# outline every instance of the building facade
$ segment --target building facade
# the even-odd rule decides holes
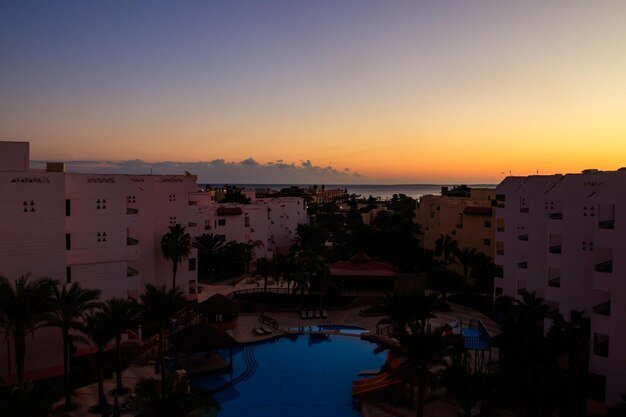
[[[46,169],[36,170],[29,168],[29,144],[25,142],[0,142],[0,274],[11,280],[28,273],[33,278],[48,277],[63,283],[79,283],[82,287],[102,290],[101,301],[116,297],[137,299],[147,284],[172,286],[172,263],[163,257],[159,243],[171,224],[182,224],[192,238],[208,233],[223,235],[226,240],[262,243],[255,250],[256,258],[270,255],[294,243],[298,224],[307,222],[306,206],[302,198],[291,197],[256,199],[250,204],[216,204],[214,193],[200,192],[194,175],[113,175],[67,173],[63,163],[49,163]],[[35,337],[27,338],[26,361],[26,378],[61,371],[62,355],[61,331],[54,328],[37,329]],[[190,256],[179,265],[175,283],[190,300],[196,297],[197,283],[197,249],[192,249]],[[8,358],[15,358],[10,344],[1,343],[0,351],[0,378],[12,375],[16,371]]]
[[[587,170],[579,174],[519,177],[508,177],[496,188],[496,264],[501,267],[501,276],[495,279],[495,293],[514,297],[524,290],[538,293],[551,308],[567,317],[572,310],[581,310],[591,319],[589,368],[595,388],[589,399],[612,405],[620,400],[620,394],[626,392],[626,364],[621,353],[626,351],[626,335],[622,330],[626,321],[626,282],[622,279],[626,274],[626,198],[622,192],[626,187],[626,171],[606,172]]]
[[[459,248],[474,248],[493,258],[495,251],[495,217],[492,205],[495,198],[495,189],[467,188],[468,197],[464,196],[451,196],[425,195],[420,198],[416,210],[415,223],[420,225],[419,238],[424,249],[434,251],[436,247],[436,241],[443,235],[451,235],[457,242]]]

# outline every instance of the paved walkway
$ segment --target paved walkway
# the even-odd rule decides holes
[[[329,324],[359,326],[375,334],[376,326],[381,317],[365,317],[358,315],[362,307],[348,309],[328,310],[328,319],[301,319],[298,312],[271,312],[266,315],[278,321],[278,329],[270,335],[259,336],[254,332],[254,328],[260,326],[259,315],[240,315],[237,326],[232,332],[233,337],[241,343],[246,343],[259,341],[273,337],[290,328],[320,324]],[[492,337],[499,333],[498,326],[489,318],[469,308],[454,304],[450,304],[452,309],[448,312],[440,313],[431,320],[433,327],[437,327],[455,320],[462,320],[465,325],[471,318],[480,318]],[[75,400],[82,407],[66,414],[71,417],[82,417],[95,416],[88,412],[88,408],[97,404],[97,384],[95,383],[75,390]],[[363,404],[362,410],[364,417],[386,417],[415,416],[415,409],[399,408],[387,404],[371,402]],[[132,388],[140,380],[154,376],[154,363],[146,365],[138,361],[123,372],[124,387]],[[199,303],[217,293],[226,294],[236,290],[259,287],[249,279],[236,286],[226,285],[205,285],[198,297]],[[426,405],[426,417],[454,417],[458,415],[455,407],[443,402],[431,402]],[[105,392],[109,392],[114,386],[114,380],[110,378],[105,381]],[[113,397],[108,395],[109,402],[113,404]],[[120,402],[124,400],[125,396],[121,396]]]

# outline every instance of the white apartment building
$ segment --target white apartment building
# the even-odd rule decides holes
[[[519,177],[508,177],[496,188],[496,263],[502,267],[502,277],[496,278],[495,287],[496,294],[516,296],[520,290],[534,291],[552,307],[567,317],[571,310],[582,310],[591,320],[589,369],[598,388],[591,399],[612,405],[618,402],[621,394],[626,392],[626,362],[622,354],[626,351],[626,334],[623,330],[626,322],[626,220],[626,169],[610,172],[587,170],[580,174]]]
[[[249,204],[216,204],[212,193],[199,192],[194,175],[114,175],[66,173],[62,163],[49,163],[46,170],[29,169],[29,144],[25,142],[0,142],[0,274],[12,280],[27,273],[34,278],[49,277],[62,282],[79,282],[83,288],[101,289],[103,301],[113,297],[138,298],[147,283],[171,286],[172,264],[161,255],[160,242],[170,225],[181,223],[193,238],[204,233],[222,234],[227,239],[242,242],[261,241],[264,245],[255,250],[257,258],[267,256],[294,243],[298,224],[307,222],[306,206],[302,198],[289,197],[258,199]],[[62,361],[61,333],[57,328],[37,329],[36,337],[27,339],[26,360],[26,378],[43,371],[58,368]],[[193,248],[190,257],[178,267],[176,283],[190,299],[195,298],[197,286],[197,250]],[[0,343],[0,378],[15,372],[14,365],[4,359],[15,356],[6,343]]]
[[[146,283],[171,285],[172,265],[161,254],[160,241],[170,224],[179,223],[189,227],[197,216],[197,209],[188,202],[188,194],[197,190],[194,177],[186,176],[73,174],[64,172],[63,164],[49,164],[46,170],[33,170],[29,168],[29,144],[24,142],[0,142],[0,273],[11,280],[28,273],[34,278],[49,277],[62,282],[79,282],[83,288],[96,288],[101,290],[103,300],[115,297],[138,297]],[[46,328],[37,330],[36,338],[27,338],[26,372],[57,366],[61,362],[62,354],[61,335],[59,329]],[[192,298],[197,287],[196,253],[194,248],[188,263],[181,265],[177,275],[177,285]],[[0,358],[14,357],[13,352],[8,352],[6,342],[0,345]],[[0,363],[0,376],[9,375],[9,363],[4,359]],[[191,226],[188,231],[193,235],[197,231]]]
[[[203,192],[196,192],[189,195],[190,201],[197,205],[199,213],[199,234],[205,233],[223,236],[226,241],[234,240],[240,242],[261,242],[262,245],[255,249],[255,258],[272,257],[274,253],[284,251],[295,243],[297,226],[308,222],[306,205],[303,199],[298,197],[285,197],[252,199],[251,204],[239,204],[235,203],[217,204],[211,198],[210,194]]]

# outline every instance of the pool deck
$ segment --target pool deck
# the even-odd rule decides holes
[[[278,329],[268,335],[257,335],[253,329],[260,326],[259,315],[244,314],[239,317],[237,327],[232,330],[233,337],[241,343],[253,343],[272,338],[284,333],[287,329],[296,327],[323,324],[343,325],[361,327],[375,333],[376,325],[382,316],[366,317],[360,316],[359,311],[364,307],[357,307],[349,309],[328,310],[328,317],[324,319],[302,319],[297,311],[283,312],[267,312],[267,316],[278,321]],[[451,311],[437,314],[431,321],[433,327],[441,326],[455,320],[462,320],[465,325],[472,318],[481,320],[492,337],[499,333],[499,328],[491,319],[469,308],[451,303]],[[75,389],[75,400],[81,407],[71,412],[64,413],[69,417],[88,417],[96,415],[88,412],[88,408],[97,403],[97,383]],[[385,403],[369,402],[363,402],[362,407],[363,417],[386,417],[415,416],[415,409],[397,408]],[[139,380],[154,377],[154,364],[145,365],[145,360],[138,360],[123,372],[124,387],[133,387]],[[256,283],[243,282],[237,286],[225,285],[204,285],[203,291],[198,295],[198,302],[203,301],[216,293],[227,294],[236,290],[258,287]],[[445,402],[434,401],[426,404],[425,417],[454,417],[458,416],[456,408]],[[114,386],[114,380],[110,378],[105,380],[105,392],[109,392]],[[109,402],[113,405],[113,396],[107,395]],[[121,395],[120,402],[126,397]]]

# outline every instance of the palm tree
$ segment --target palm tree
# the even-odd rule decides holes
[[[98,377],[98,404],[94,409],[98,410],[103,417],[108,416],[109,406],[104,391],[104,352],[106,347],[115,337],[115,330],[111,321],[102,311],[86,313],[85,322],[80,331],[86,336],[87,342],[97,349]]]
[[[24,385],[24,361],[26,350],[26,336],[33,333],[36,329],[45,326],[47,316],[52,308],[52,297],[53,289],[57,282],[48,278],[43,278],[31,281],[28,274],[19,277],[13,286],[5,277],[0,276],[0,321],[3,325],[5,335],[12,338],[14,342],[15,358],[17,370],[17,379],[19,388],[22,389]]]
[[[467,292],[468,280],[469,273],[471,268],[473,268],[475,263],[478,258],[478,251],[474,248],[466,248],[460,249],[458,246],[453,249],[453,253],[463,268],[464,287],[464,291]]]
[[[161,243],[161,250],[165,259],[172,261],[172,269],[173,273],[172,284],[173,289],[176,285],[176,274],[178,269],[178,265],[184,260],[188,258],[191,253],[191,238],[182,225],[178,223],[170,226],[167,233],[162,236]]]
[[[164,366],[163,341],[165,331],[169,327],[171,318],[185,306],[185,299],[181,290],[175,287],[168,290],[163,286],[159,288],[151,284],[147,284],[145,293],[141,295],[140,299],[143,304],[142,309],[143,318],[147,321],[154,323],[158,326],[158,351],[160,368],[163,376],[165,372]]]
[[[451,263],[453,254],[458,245],[456,240],[452,236],[448,235],[440,235],[440,238],[435,241],[435,254],[438,256],[442,256],[442,260],[444,269],[447,269],[448,264]]]
[[[71,286],[64,284],[54,287],[52,295],[52,311],[48,318],[48,325],[57,327],[62,331],[64,354],[64,376],[65,408],[70,409],[72,405],[71,397],[70,380],[71,367],[70,360],[72,349],[72,343],[70,334],[70,330],[75,330],[80,328],[84,314],[98,305],[97,300],[101,293],[100,290],[83,289],[78,283],[74,282]]]
[[[205,415],[215,416],[220,407],[218,403],[207,393],[196,393],[191,386],[190,381],[186,376],[180,379],[173,374],[162,380],[162,390],[159,390],[156,382],[152,379],[145,379],[138,382],[135,388],[136,401],[133,405],[134,412],[136,417],[189,417],[199,415],[207,416]]]
[[[428,325],[425,329],[418,323],[413,323],[396,334],[397,344],[389,343],[382,347],[389,349],[392,356],[403,359],[399,367],[391,371],[396,376],[410,382],[411,388],[416,380],[418,389],[417,410],[417,417],[424,417],[425,393],[427,386],[433,382],[433,377],[439,367],[444,367],[447,363],[447,359],[452,355],[453,347],[450,338],[443,337],[441,330],[432,331]]]
[[[271,272],[271,261],[266,257],[257,259],[256,265],[256,273],[262,275],[264,282],[264,291],[267,292],[267,285],[269,276]]]
[[[227,250],[229,244],[225,242],[224,237],[212,234],[203,234],[195,239],[192,245],[198,249],[198,255],[199,269],[202,273],[206,273],[209,278],[215,274],[218,265],[219,257],[223,252]]]
[[[121,363],[121,337],[123,333],[133,328],[137,325],[139,317],[139,306],[135,301],[121,298],[112,298],[102,305],[102,311],[104,315],[112,327],[115,336],[116,356],[116,393],[121,395],[128,391],[123,387]]]
[[[425,331],[429,323],[429,319],[435,317],[435,312],[441,309],[445,306],[441,299],[439,294],[432,292],[427,294],[422,290],[412,290],[404,292],[397,292],[386,295],[385,308],[394,327],[394,334],[400,334],[409,326],[417,325]]]

